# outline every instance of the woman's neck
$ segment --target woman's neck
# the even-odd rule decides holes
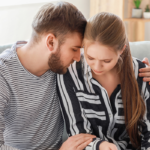
[[[106,73],[107,74],[100,75],[96,75],[92,70],[92,74],[93,78],[97,80],[101,85],[101,86],[105,88],[107,92],[109,97],[110,97],[113,92],[117,86],[117,85],[121,83],[120,80],[119,74],[118,74],[116,69],[112,70],[111,71]]]

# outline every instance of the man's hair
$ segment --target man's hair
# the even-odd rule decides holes
[[[38,41],[41,35],[49,33],[52,33],[57,39],[60,35],[61,39],[69,32],[76,32],[80,33],[82,37],[83,37],[87,21],[86,20],[82,13],[72,4],[71,3],[60,1],[62,2],[53,3],[49,3],[41,7],[41,8],[36,15],[33,21],[32,25],[33,31],[32,36],[33,40]]]

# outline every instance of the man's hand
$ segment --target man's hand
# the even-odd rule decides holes
[[[96,138],[96,136],[88,134],[79,134],[72,136],[67,139],[63,144],[59,150],[83,150],[87,145],[93,141],[93,138]]]
[[[148,67],[139,69],[139,73],[140,71],[139,75],[140,77],[144,77],[143,80],[144,81],[149,82],[149,86],[150,84],[150,64],[148,58],[144,58],[142,62],[146,64],[147,66]]]
[[[116,146],[113,144],[106,141],[105,141],[101,143],[99,147],[99,150],[118,150]]]

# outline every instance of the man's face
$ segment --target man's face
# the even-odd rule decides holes
[[[56,73],[63,74],[65,74],[67,71],[67,69],[70,65],[71,64],[75,61],[80,61],[80,49],[82,45],[82,39],[80,34],[76,32],[72,33],[70,33],[65,36],[65,42],[61,45],[58,46],[57,49],[56,53],[52,54],[50,58],[49,59],[48,66],[49,64],[50,70],[51,70]]]

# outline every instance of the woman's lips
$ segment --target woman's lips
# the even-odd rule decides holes
[[[102,73],[104,71],[98,71],[94,70],[94,72],[98,73]]]

